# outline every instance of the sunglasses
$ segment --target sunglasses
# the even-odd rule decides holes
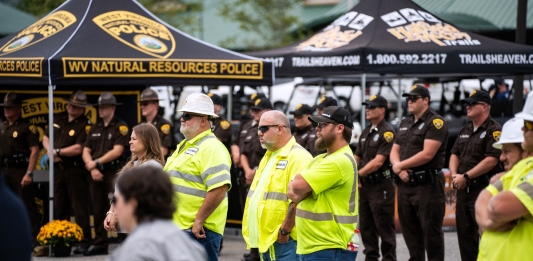
[[[313,122],[313,125],[316,129],[317,127],[322,129],[323,128],[331,124],[335,124],[334,123],[322,122],[319,123]]]
[[[474,102],[472,103],[466,103],[466,106],[471,107],[473,107],[477,105],[484,105],[487,103],[478,102]]]
[[[296,119],[300,119],[304,118],[304,115],[295,115],[294,118]]]
[[[117,200],[115,195],[113,195],[110,201],[110,204],[113,205],[115,204]]]
[[[258,131],[264,134],[265,133],[272,127],[276,127],[281,125],[262,125],[264,126],[259,126],[258,129]],[[282,127],[287,128],[286,126],[282,126]]]
[[[140,106],[147,106],[151,103],[149,102],[142,102],[141,101]]]
[[[380,107],[376,106],[367,106],[366,109],[373,110]]]
[[[420,96],[410,96],[406,98],[407,103],[408,102],[410,101],[414,103],[415,102],[420,98],[423,98]]]
[[[184,114],[183,113],[182,118],[184,121],[188,121],[192,119],[192,117],[203,117],[201,116],[190,114]]]
[[[532,131],[533,129],[533,122],[531,121],[524,120],[524,128],[528,131]]]

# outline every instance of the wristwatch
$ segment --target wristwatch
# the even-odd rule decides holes
[[[286,236],[284,235],[288,235],[292,232],[289,231],[285,231],[287,230],[281,228],[280,231],[281,235]]]
[[[28,171],[27,173],[26,171],[26,175],[27,175],[33,178],[33,173]]]
[[[60,156],[60,149],[59,148],[55,150],[57,155]]]
[[[464,173],[464,178],[468,183],[470,180],[470,179],[467,173]]]
[[[99,165],[99,161],[97,157],[96,159],[94,159],[95,164],[98,165]]]

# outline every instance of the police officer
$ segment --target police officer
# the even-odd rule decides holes
[[[333,106],[337,106],[338,104],[337,100],[330,96],[322,96],[318,103],[319,104],[314,105],[313,108],[317,109],[317,115],[321,116],[323,112],[326,107]]]
[[[21,108],[22,102],[20,96],[12,92],[5,94],[4,102],[0,106],[4,107],[4,113],[6,120],[0,126],[0,155],[1,173],[8,187],[21,198],[26,207],[31,225],[34,244],[36,244],[36,237],[40,229],[39,216],[32,187],[33,177],[33,172],[35,168],[38,157],[39,149],[39,135],[36,127],[25,120],[21,118]]]
[[[444,178],[441,170],[445,161],[445,153],[448,135],[448,129],[442,117],[429,108],[430,98],[429,91],[422,85],[417,84],[411,88],[411,92],[401,95],[407,98],[410,115],[401,122],[398,131],[396,140],[391,151],[390,160],[394,171],[399,179],[398,184],[398,213],[403,235],[410,254],[410,260],[425,260],[425,251],[427,251],[428,260],[444,260],[444,239],[442,229],[442,225],[445,212]]]
[[[185,104],[179,111],[183,112],[180,131],[184,134],[185,138],[178,146],[176,151],[168,159],[164,168],[169,174],[176,189],[176,197],[179,205],[174,215],[174,222],[183,230],[187,230],[189,236],[203,245],[206,250],[209,261],[217,261],[220,244],[226,221],[228,206],[227,192],[231,186],[230,168],[231,158],[224,146],[214,135],[211,130],[210,117],[218,117],[214,112],[213,103],[207,95],[200,93],[193,93],[188,96]]]
[[[90,245],[91,233],[89,222],[89,217],[87,197],[87,178],[82,157],[83,146],[87,137],[87,133],[90,129],[91,123],[84,114],[86,107],[90,106],[87,102],[86,94],[82,91],[74,91],[67,101],[67,111],[54,116],[54,144],[52,148],[49,147],[48,127],[43,138],[43,147],[47,150],[47,154],[53,154],[54,158],[54,215],[55,219],[64,220],[70,220],[71,213],[69,212],[73,209],[76,222],[82,229],[85,238],[79,243],[74,251],[75,254],[84,254]]]
[[[94,224],[100,224],[95,227],[96,234],[94,242],[94,248],[89,250],[84,253],[85,256],[100,255],[107,254],[109,242],[107,236],[107,232],[102,225],[106,216],[106,212],[109,208],[109,195],[113,194],[114,190],[113,180],[118,170],[122,167],[125,162],[123,154],[128,143],[129,131],[127,124],[119,119],[115,115],[115,107],[122,104],[116,102],[116,97],[109,92],[103,92],[98,99],[98,107],[99,119],[95,125],[90,129],[83,151],[83,159],[86,169],[90,172],[91,176],[89,180],[90,192],[93,206]]]
[[[314,157],[320,154],[325,153],[325,151],[320,151],[316,149],[315,142],[317,138],[316,134],[316,130],[307,117],[313,114],[314,110],[312,107],[306,104],[298,104],[294,111],[290,111],[289,114],[294,114],[294,121],[296,129],[294,136],[296,140],[296,142],[306,149]]]
[[[220,117],[213,119],[213,132],[218,139],[228,148],[231,143],[232,134],[231,123],[222,116],[220,114],[223,105],[222,103],[222,99],[218,94],[211,93],[206,94],[210,97],[213,102],[215,114],[216,114]]]
[[[162,146],[162,152],[165,157],[168,157],[173,145],[173,127],[170,122],[163,117],[157,114],[158,112],[160,99],[158,97],[157,92],[147,87],[141,94],[141,98],[138,102],[140,103],[142,116],[145,118],[140,123],[150,123],[155,126],[158,131]]]
[[[381,237],[381,247],[382,260],[396,260],[396,240],[394,220],[394,209],[395,187],[391,176],[389,156],[394,142],[395,132],[392,126],[385,121],[385,115],[388,103],[386,99],[379,95],[373,95],[368,101],[364,102],[366,118],[372,123],[362,131],[354,156],[359,168],[359,178],[361,185],[359,199],[360,223],[360,231],[363,243],[365,247],[364,252],[367,260],[379,260],[380,255],[379,250],[379,237]]]
[[[499,140],[501,133],[501,125],[489,116],[492,102],[489,93],[481,90],[474,90],[469,97],[461,101],[467,107],[467,116],[472,120],[464,125],[459,133],[452,149],[449,163],[449,167],[453,180],[453,186],[457,189],[456,218],[457,234],[462,261],[477,260],[480,235],[475,218],[475,202],[479,194],[489,183],[490,178],[495,174],[503,170],[498,161],[501,151],[493,147],[493,144]]]

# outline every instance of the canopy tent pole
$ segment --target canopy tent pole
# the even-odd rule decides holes
[[[361,87],[362,101],[365,102],[366,100],[366,73],[363,73],[361,77]],[[362,106],[360,116],[361,114],[361,127],[363,130],[366,126],[366,121],[365,108],[363,108],[367,106]]]
[[[48,126],[49,132],[48,137],[49,135],[49,146],[50,152],[54,147],[54,131],[53,123],[54,125],[53,114],[54,110],[53,93],[55,86],[49,85],[48,88],[48,110],[49,108],[48,117],[49,121]],[[49,219],[50,223],[53,219],[54,209],[53,199],[54,201],[54,157],[53,153],[49,153]],[[51,246],[50,244],[49,256],[52,256]]]
[[[402,104],[401,93],[402,75],[399,75],[398,87],[397,98],[398,96],[397,103],[397,116],[400,121],[401,121],[402,117]]]
[[[233,99],[234,87],[235,86],[231,85],[228,87],[230,88],[229,93],[227,100],[227,117],[226,117],[228,121],[230,121],[232,120],[233,106]]]

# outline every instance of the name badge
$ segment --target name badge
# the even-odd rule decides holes
[[[197,148],[192,147],[194,148],[190,148],[186,150],[185,154],[194,155],[198,152],[199,149]]]
[[[102,135],[99,133],[93,133],[92,136],[95,137],[99,137]]]
[[[283,169],[283,171],[286,167],[288,163],[288,161],[284,160],[280,161],[279,161],[276,167],[276,169]]]
[[[404,131],[408,129],[407,127],[403,127],[398,130],[400,131]]]

